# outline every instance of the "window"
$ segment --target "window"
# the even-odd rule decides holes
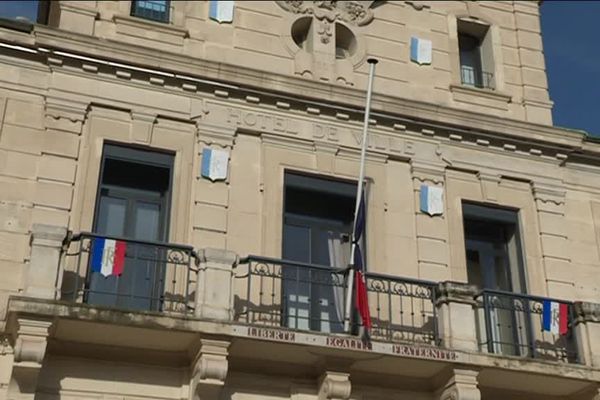
[[[490,292],[486,293],[490,305],[479,312],[480,327],[479,338],[486,338],[480,342],[488,343],[493,352],[510,355],[519,355],[528,349],[528,332],[530,332],[530,321],[527,313],[522,311],[529,307],[528,303],[517,296],[502,294],[507,292],[526,293],[525,277],[519,231],[518,213],[512,210],[488,207],[472,204],[463,204],[463,210],[468,282]]]
[[[155,21],[169,23],[169,14],[170,0],[133,0],[132,3],[131,15],[134,16]]]
[[[291,261],[314,264],[336,268],[343,268],[348,265],[350,253],[350,240],[355,206],[356,184],[347,182],[325,179],[292,173],[285,173],[285,195],[283,237],[283,258]],[[288,328],[329,332],[342,332],[344,317],[344,278],[342,274],[331,273],[326,270],[314,270],[307,267],[288,265],[283,270],[284,323]]]
[[[28,1],[0,1],[0,18],[7,20],[17,21],[28,24],[32,24],[39,23],[43,24],[47,23],[49,1]]]
[[[468,203],[463,205],[464,227],[466,244],[467,266],[468,281],[482,289],[490,289],[521,293],[525,292],[523,263],[521,257],[521,249],[518,226],[518,215],[516,211],[504,209],[488,207]]]
[[[494,63],[492,49],[491,36],[489,26],[475,21],[461,19],[458,22],[458,38],[461,82],[463,85],[481,88],[494,89]]]
[[[155,260],[161,259],[160,250],[156,246],[146,245],[142,242],[164,242],[167,237],[168,216],[173,159],[172,155],[112,145],[105,145],[103,154],[93,230],[95,234],[118,239],[130,240],[125,256],[125,265],[122,275],[105,277],[94,271],[89,278],[86,303],[131,309],[158,310],[163,289],[164,276],[164,266]]]

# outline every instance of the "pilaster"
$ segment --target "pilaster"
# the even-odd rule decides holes
[[[565,216],[566,189],[558,183],[544,183],[534,182],[532,185],[532,191],[536,206],[538,222],[539,222],[542,257],[546,274],[546,282],[550,296],[556,297],[569,298],[576,293],[564,293],[564,291],[557,292],[553,289],[569,288],[571,282],[565,282],[552,275],[552,271],[569,269],[571,260],[570,249],[567,233],[567,222]]]
[[[224,385],[228,370],[228,361],[227,359],[230,342],[226,341],[205,339],[201,339],[201,344],[200,349],[193,364],[190,399],[193,400],[211,400],[218,399]]]
[[[478,371],[465,369],[454,369],[450,378],[440,392],[439,400],[481,400],[481,395],[478,386]]]
[[[229,321],[233,318],[233,269],[238,261],[238,257],[236,253],[227,250],[207,248],[199,251],[200,264],[196,294],[196,303],[195,313],[196,317],[210,319]]]
[[[437,281],[443,281],[451,278],[449,253],[448,230],[445,202],[444,202],[442,215],[429,215],[420,211],[420,199],[422,186],[427,185],[445,188],[445,166],[441,164],[424,160],[416,160],[412,159],[411,166],[416,213],[415,217],[416,223],[417,253],[420,278]]]
[[[67,228],[42,224],[34,224],[32,229],[31,240],[31,254],[29,264],[24,275],[24,294],[28,296],[47,299],[56,299],[60,290],[61,278],[61,267],[60,265],[63,242],[67,234]]]
[[[462,283],[446,281],[439,283],[436,292],[436,306],[438,309],[438,322],[439,333],[444,347],[460,350],[473,351],[478,351],[477,329],[474,308],[476,304],[475,297],[477,294],[477,288],[473,285]]]
[[[47,340],[52,321],[23,318],[17,318],[14,336],[14,360],[11,377],[8,390],[8,398],[13,399],[34,399],[36,391],[38,378],[42,365],[46,350]]]

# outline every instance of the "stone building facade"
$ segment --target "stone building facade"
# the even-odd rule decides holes
[[[441,400],[548,399],[599,400],[600,392],[600,143],[584,133],[552,126],[537,1],[31,1],[18,16],[1,4],[0,56],[0,399],[266,399]],[[369,340],[365,340],[359,317],[344,314],[349,246],[358,171],[369,56],[377,59],[366,161],[366,280],[372,324]]]

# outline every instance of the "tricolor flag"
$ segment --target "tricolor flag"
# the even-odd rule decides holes
[[[356,288],[356,293],[355,304],[360,316],[367,335],[371,328],[372,327],[368,302],[368,296],[366,284],[366,280],[364,274],[363,258],[360,246],[360,241],[365,228],[365,210],[364,197],[361,192],[361,197],[357,214],[355,221],[354,234],[354,260],[354,269]]]
[[[123,271],[126,248],[126,242],[116,240],[101,238],[94,238],[92,242],[91,255],[91,268],[93,272],[98,272],[104,276],[107,277],[111,275],[121,275]]]
[[[543,330],[548,331],[554,334],[558,334],[563,335],[567,333],[568,329],[568,306],[567,304],[546,300],[543,301]]]

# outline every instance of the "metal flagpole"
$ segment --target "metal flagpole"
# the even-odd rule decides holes
[[[350,265],[354,268],[354,255],[356,243],[355,236],[356,232],[354,232],[363,189],[365,162],[367,143],[367,136],[369,121],[374,73],[378,60],[374,58],[370,58],[366,61],[370,64],[366,103],[364,118],[363,131],[361,146],[361,150],[359,176],[357,187],[356,201],[355,210],[350,261]],[[354,274],[351,270],[348,275],[348,279],[344,320],[344,332],[350,333],[350,322],[352,310],[352,306],[354,279]]]

